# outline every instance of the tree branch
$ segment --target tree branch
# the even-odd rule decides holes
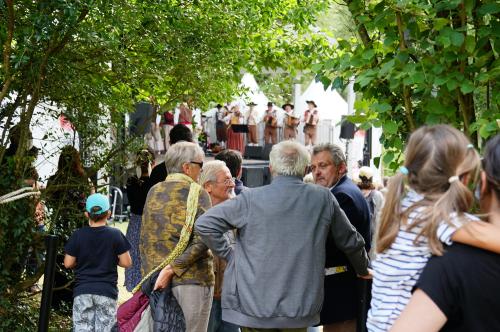
[[[415,122],[413,118],[412,105],[411,99],[412,95],[411,90],[409,86],[403,85],[403,96],[405,108],[405,114],[408,124],[410,131],[414,131],[416,128]],[[399,47],[401,51],[407,51],[407,46],[404,37],[403,21],[402,20],[401,13],[398,11],[395,12],[396,17],[396,21],[398,29],[399,39]]]
[[[40,98],[40,93],[42,84],[45,78],[49,58],[53,55],[61,51],[70,39],[73,31],[78,23],[80,23],[87,15],[89,11],[88,7],[84,7],[77,20],[76,25],[69,29],[60,41],[56,44],[49,47],[43,57],[39,67],[37,80],[31,93],[31,98],[26,112],[21,113],[21,121],[20,119],[21,129],[20,146],[23,146],[26,139],[26,133],[32,118],[34,110]],[[25,152],[24,149],[20,149],[15,153],[19,161],[21,158]],[[20,165],[16,165],[17,169]]]
[[[14,79],[11,74],[10,61],[12,47],[12,43],[14,27],[14,9],[12,0],[5,0],[7,7],[8,14],[7,25],[7,37],[4,44],[3,51],[3,65],[5,73],[4,74],[4,83],[0,92],[0,104],[7,94],[9,90],[10,85]]]
[[[48,52],[49,56],[54,54],[60,52],[69,41],[76,26],[85,19],[86,16],[88,15],[89,9],[88,7],[84,7],[81,12],[77,20],[75,25],[69,29],[68,30],[58,43],[49,48]]]

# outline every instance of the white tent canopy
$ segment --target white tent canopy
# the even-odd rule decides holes
[[[336,90],[329,89],[325,90],[322,83],[313,80],[301,96],[295,102],[295,113],[298,115],[302,115],[306,109],[306,101],[313,100],[317,105],[320,120],[332,120],[333,124],[337,124],[341,120],[341,116],[348,114],[348,104],[340,95]]]
[[[340,128],[340,123],[342,116],[348,114],[348,104],[339,94],[336,90],[329,89],[325,90],[322,84],[313,80],[309,85],[302,95],[297,98],[295,102],[295,114],[302,117],[307,107],[306,101],[312,100],[316,103],[320,120],[317,131],[317,143],[322,143],[331,142],[340,145],[344,145],[344,143],[339,140]],[[298,137],[299,141],[304,142],[304,136],[302,130],[304,124],[300,124],[298,132]]]

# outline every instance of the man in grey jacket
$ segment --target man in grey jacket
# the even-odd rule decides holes
[[[347,256],[359,276],[368,276],[368,261],[363,239],[350,223],[334,197],[328,189],[315,185],[303,183],[302,178],[309,162],[309,154],[304,146],[296,142],[285,141],[273,146],[270,156],[270,166],[274,181],[269,185],[244,191],[239,196],[211,208],[196,221],[195,230],[210,249],[217,255],[227,260],[222,297],[222,320],[241,326],[243,331],[257,331],[261,329],[296,329],[302,331],[318,322],[323,299],[323,287],[325,256],[325,244],[327,233],[331,232],[336,244]],[[238,232],[234,247],[229,246],[224,236],[227,231],[235,228]]]

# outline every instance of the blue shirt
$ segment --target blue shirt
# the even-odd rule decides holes
[[[65,246],[65,253],[76,258],[74,297],[84,294],[90,294],[106,296],[117,300],[118,295],[117,282],[118,277],[117,272],[118,256],[130,250],[131,246],[129,242],[121,232],[120,230],[106,226],[99,227],[86,227],[76,230],[72,235]]]

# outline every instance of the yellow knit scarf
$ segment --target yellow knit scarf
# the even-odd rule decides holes
[[[141,289],[142,284],[156,272],[162,269],[173,261],[184,252],[188,244],[193,228],[198,207],[199,194],[200,194],[202,187],[187,175],[180,173],[175,173],[167,176],[166,181],[181,181],[190,183],[190,188],[187,200],[187,205],[186,220],[181,232],[179,241],[173,250],[162,263],[146,275],[133,290],[132,293],[136,292]]]

